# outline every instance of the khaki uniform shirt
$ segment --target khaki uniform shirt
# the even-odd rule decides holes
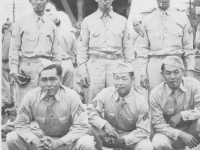
[[[150,132],[149,109],[147,104],[143,97],[133,90],[125,97],[125,101],[122,103],[120,102],[120,98],[114,86],[112,86],[102,90],[95,98],[91,103],[94,106],[88,107],[91,109],[88,109],[89,113],[89,123],[97,127],[98,128],[102,129],[104,125],[108,122],[115,128],[118,133],[130,132],[128,134],[123,136],[125,140],[126,145],[130,145],[136,143],[141,140],[149,137],[150,133]],[[104,116],[102,116],[102,112],[104,112]]]
[[[48,99],[45,94],[40,87],[34,89],[27,93],[24,97],[15,122],[15,129],[19,136],[23,138],[28,144],[37,136],[31,132],[30,128],[30,124],[33,119],[38,123],[40,128],[44,133],[45,135],[55,137],[60,137],[63,142],[67,145],[71,143],[87,133],[88,131],[88,120],[86,112],[80,99],[77,93],[67,87],[61,86],[59,90],[53,98],[52,102],[48,102]]]
[[[11,43],[9,56],[10,58],[10,65],[11,73],[18,73],[18,67],[20,60],[21,56],[23,58],[29,58],[46,57],[51,58],[51,60],[57,63],[60,63],[61,59],[61,50],[58,43],[58,38],[57,27],[48,19],[44,16],[42,16],[40,20],[36,14],[32,14],[28,16],[23,18],[22,18],[16,22],[13,29],[13,33]]]
[[[77,42],[75,37],[73,33],[69,31],[63,30],[62,27],[58,27],[59,42],[61,47],[62,53],[62,59],[64,59],[65,60],[71,58],[69,59],[73,59],[77,53]]]
[[[10,26],[6,31],[3,36],[2,41],[2,60],[8,60],[9,58],[8,59],[10,45],[12,33],[12,26]]]
[[[135,58],[134,57],[134,52],[132,51],[131,38],[129,30],[128,31],[127,21],[123,16],[119,15],[111,10],[107,15],[103,14],[99,9],[97,11],[84,19],[82,23],[81,31],[81,35],[80,46],[78,50],[77,59],[78,63],[82,69],[81,74],[86,73],[87,73],[87,71],[86,64],[89,58],[89,54],[98,54],[102,55],[109,54],[122,54],[122,57],[123,55],[125,61],[130,61]]]
[[[141,39],[138,46],[140,47],[139,51],[138,56],[141,60],[143,65],[141,74],[146,74],[148,61],[149,57],[153,55],[183,55],[187,70],[193,70],[195,62],[194,58],[193,39],[193,30],[188,19],[188,18],[185,13],[181,12],[178,11],[173,8],[170,7],[165,11],[158,9],[150,14],[146,17],[144,19],[141,26],[141,33],[140,31]]]
[[[133,47],[133,50],[136,54],[139,49],[138,43],[140,39],[139,36],[141,35],[136,32],[134,30],[131,34],[132,43]]]
[[[197,50],[200,50],[200,25],[198,25],[197,28],[195,41],[195,45]]]
[[[183,77],[183,79],[179,89],[174,92],[172,90],[168,85],[164,82],[155,87],[152,91],[150,95],[150,99],[152,115],[152,123],[157,133],[161,133],[167,135],[167,136],[176,140],[181,130],[181,128],[187,127],[190,125],[190,121],[200,118],[200,82],[197,80],[193,78],[189,77]],[[170,118],[174,115],[180,113],[181,113],[182,117],[184,121],[189,121],[188,123],[177,126],[177,128],[173,128],[167,123]]]

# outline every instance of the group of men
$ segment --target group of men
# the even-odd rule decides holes
[[[195,64],[195,55],[193,47],[193,30],[186,15],[170,7],[170,0],[157,0],[158,8],[142,20],[134,19],[133,25],[137,33],[133,36],[129,31],[126,19],[113,11],[112,6],[113,0],[96,0],[99,9],[84,19],[82,23],[80,36],[78,43],[72,32],[65,32],[60,25],[61,21],[58,16],[53,15],[45,16],[44,9],[49,0],[29,0],[33,7],[34,13],[17,21],[13,26],[8,59],[11,77],[15,82],[16,99],[15,101],[18,112],[14,124],[15,130],[7,134],[6,140],[9,150],[34,149],[42,149],[60,150],[69,149],[100,150],[104,147],[128,150],[166,150],[183,149],[187,146],[192,149],[200,144],[200,82],[192,77]],[[74,66],[72,62],[76,62],[76,56],[81,85],[85,90],[86,109],[78,94],[74,90]],[[34,121],[40,126],[36,127],[30,126]],[[149,137],[153,132],[152,139]]]

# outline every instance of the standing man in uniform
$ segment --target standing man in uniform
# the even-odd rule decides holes
[[[123,17],[112,11],[112,4],[113,0],[95,0],[98,4],[98,10],[83,20],[81,30],[81,35],[80,46],[78,50],[77,57],[80,73],[82,85],[87,88],[86,93],[86,103],[88,104],[103,88],[108,87],[113,85],[113,68],[115,64],[119,61],[123,61],[131,63],[131,60],[134,59],[134,52],[132,49],[131,41],[131,37],[128,29],[127,20]]]
[[[89,120],[90,125],[89,133],[94,136],[97,150],[102,150],[102,146],[110,148],[120,148],[124,150],[153,150],[153,146],[149,139],[150,132],[149,109],[147,101],[132,88],[132,86],[134,79],[134,74],[132,66],[121,61],[114,69],[113,74],[114,82],[114,86],[109,87],[102,90],[91,102],[88,108]],[[104,116],[101,115],[104,114]]]
[[[11,85],[10,87],[11,78],[9,72],[10,72],[9,63],[9,51],[11,39],[12,33],[12,23],[8,21],[1,27],[3,28],[2,39],[2,107],[6,107],[6,105],[10,105],[14,103],[13,98],[11,94]]]
[[[193,30],[186,14],[178,11],[171,7],[170,6],[170,0],[157,0],[158,5],[158,9],[153,12],[144,18],[142,25],[140,34],[141,39],[139,42],[138,58],[142,64],[141,77],[141,84],[144,88],[148,88],[149,85],[151,90],[157,85],[164,80],[160,74],[160,67],[163,60],[166,56],[170,55],[177,56],[183,59],[187,70],[185,75],[193,77],[194,63],[195,64],[194,56],[193,43]]]
[[[41,66],[39,58],[49,59],[59,64],[61,61],[61,51],[58,42],[58,36],[56,27],[49,19],[44,16],[45,7],[49,0],[29,0],[32,6],[34,11],[31,15],[22,18],[17,21],[14,26],[13,31],[10,50],[9,56],[10,58],[10,73],[17,83],[17,107],[20,106],[22,99],[27,92],[33,88],[37,87],[38,83],[38,71]]]
[[[60,18],[58,18],[58,16],[54,14],[53,14],[48,17],[54,22],[58,29],[59,40],[60,48],[61,46],[62,56],[62,65],[63,72],[62,77],[63,75],[63,80],[62,84],[65,86],[70,88],[73,89],[74,85],[74,70],[75,72],[74,66],[76,65],[76,61],[77,47],[78,46],[77,43],[75,36],[72,32],[64,30],[63,27],[60,26],[61,22]]]
[[[83,105],[77,93],[74,91],[66,87],[61,85],[62,81],[62,67],[59,65],[57,65],[48,60],[42,60],[42,64],[43,66],[42,70],[39,74],[39,83],[40,83],[38,87],[28,92],[24,97],[19,110],[17,116],[15,124],[15,131],[9,133],[6,140],[9,150],[20,150],[24,149],[35,150],[42,149],[49,150],[94,150],[94,144],[93,137],[85,134],[88,132],[88,119],[86,111],[83,107]],[[33,119],[38,123],[41,130],[37,129],[33,131],[30,127],[30,124]]]
[[[155,134],[152,140],[153,145],[155,150],[171,150],[183,148],[186,146],[193,148],[200,144],[200,82],[194,78],[188,77],[184,77],[184,68],[183,61],[177,56],[167,56],[161,65],[162,75],[165,81],[158,85],[152,90],[150,95],[150,99],[152,118],[152,123],[155,130]]]

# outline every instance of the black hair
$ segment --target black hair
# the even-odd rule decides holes
[[[55,68],[58,76],[60,77],[62,75],[62,71],[63,71],[61,66],[59,65],[53,64],[47,67],[39,73],[39,78],[40,76],[42,71],[47,70],[49,70]]]
[[[128,72],[131,78],[135,77],[134,76],[134,72]],[[115,72],[113,75],[114,77]]]

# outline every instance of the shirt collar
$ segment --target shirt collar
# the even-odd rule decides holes
[[[158,8],[159,12],[159,13],[161,16],[161,18],[164,14],[165,12],[167,15],[171,15],[171,13],[173,9],[170,7],[168,9],[164,11],[165,10],[159,9]]]
[[[43,14],[43,16],[39,16],[35,13],[32,14],[34,20],[37,22],[39,19],[40,17],[42,21],[45,22],[45,18]]]
[[[135,92],[131,89],[130,93],[126,96],[124,98],[126,103],[130,103],[130,102],[133,97],[134,93]],[[113,94],[113,98],[115,102],[116,101],[120,99],[120,97],[116,89]]]
[[[105,15],[104,14],[99,8],[96,12],[98,17],[101,18]],[[114,13],[112,7],[110,11],[108,14],[111,18],[113,17]]]
[[[62,85],[61,85],[58,91],[55,95],[56,96],[54,96],[57,101],[60,101],[60,95],[61,89],[64,89]],[[42,91],[42,87],[41,90],[41,92],[39,100],[41,101],[42,100],[46,98],[46,92]]]
[[[166,87],[165,85],[166,92],[168,96],[171,94],[173,90],[166,84],[166,83],[165,81]],[[183,79],[179,87],[179,89],[183,91],[184,92],[186,92],[186,89],[184,85],[184,79]]]

